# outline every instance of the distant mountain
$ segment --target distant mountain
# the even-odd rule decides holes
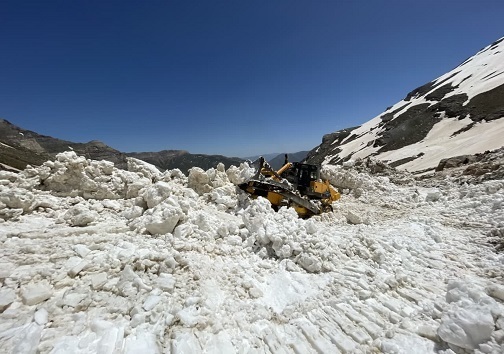
[[[252,162],[256,160],[260,157],[262,156],[263,157],[268,161],[273,159],[279,155],[281,154],[279,153],[267,153],[269,154],[257,155],[246,157],[242,158],[245,160],[249,160],[252,161]]]
[[[274,159],[268,160],[269,164],[276,170],[280,169],[285,163],[285,155],[286,153],[280,153],[282,154],[278,154]],[[288,157],[288,161],[291,162],[300,162],[305,159],[309,151],[299,151],[301,152],[291,153],[287,153]]]
[[[284,164],[285,160],[285,153],[270,153],[268,154],[252,156],[244,158],[245,160],[249,160],[253,162],[262,156],[273,168],[277,169],[281,168]],[[289,162],[299,162],[303,160],[307,155],[310,151],[301,151],[299,152],[291,153],[287,153],[289,158]]]
[[[40,165],[44,162],[54,158],[57,153],[72,150],[78,154],[94,160],[105,160],[113,162],[117,168],[127,169],[127,157],[131,156],[153,164],[162,170],[178,168],[186,174],[188,169],[195,166],[207,169],[214,167],[221,161],[227,168],[232,164],[238,165],[244,160],[237,158],[230,158],[218,155],[191,154],[182,150],[165,150],[158,152],[124,153],[112,148],[101,142],[96,140],[85,143],[76,143],[38,134],[38,133],[20,128],[4,119],[0,119],[0,169],[23,169],[28,165]]]
[[[207,171],[209,168],[216,167],[218,163],[223,163],[227,168],[232,165],[240,166],[238,165],[245,160],[234,157],[228,157],[220,155],[191,154],[186,151],[180,150],[165,150],[158,152],[127,153],[127,155],[150,163],[162,169],[162,170],[178,168],[185,173],[192,167],[199,167]]]
[[[503,37],[466,60],[452,71],[408,93],[404,99],[387,109],[381,114],[361,126],[338,131],[324,136],[321,144],[308,154],[307,161],[312,163],[337,164],[350,159],[372,156],[399,168],[414,172],[433,171],[441,160],[455,156],[479,153],[504,147],[504,39]]]
[[[0,118],[0,163],[2,163],[18,169],[24,169],[27,164],[34,165],[39,165],[45,161],[51,159],[57,154],[64,151],[73,150],[78,154],[90,159],[99,160],[107,160],[112,162],[119,168],[126,168],[127,166],[125,154],[108,146],[101,142],[96,140],[85,143],[76,143],[38,134],[38,133],[20,128],[5,120]]]

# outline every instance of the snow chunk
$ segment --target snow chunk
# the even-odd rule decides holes
[[[153,309],[161,300],[161,297],[158,295],[150,295],[145,301],[142,306],[144,310],[149,311]]]
[[[36,311],[34,315],[34,319],[37,324],[42,325],[46,324],[48,321],[48,317],[49,315],[47,310],[43,308],[42,308],[37,311]]]
[[[322,263],[316,258],[312,256],[304,254],[302,254],[299,258],[298,260],[299,266],[300,264],[303,268],[309,272],[313,273],[317,273],[321,271],[322,267]]]
[[[18,353],[37,354],[37,348],[39,344],[41,336],[42,331],[42,327],[36,323],[31,323],[21,328],[21,333],[19,333],[20,338],[12,352],[14,353]]]
[[[142,207],[134,205],[129,208],[128,208],[121,213],[121,217],[122,216],[127,219],[130,220],[140,217],[143,214],[144,210]]]
[[[185,215],[179,204],[175,199],[170,198],[165,200],[154,208],[146,211],[140,219],[140,225],[144,227],[150,234],[163,234],[172,233],[177,224],[184,219]]]
[[[88,247],[82,244],[78,244],[73,247],[74,252],[82,258],[86,257],[91,251]]]
[[[425,199],[428,203],[430,201],[433,202],[437,201],[442,197],[442,193],[437,189],[434,189],[429,191],[428,191],[426,196]]]
[[[0,170],[0,181],[5,181],[14,182],[17,180],[18,176],[18,174],[17,173],[4,170]]]
[[[486,289],[487,294],[493,297],[494,298],[504,301],[504,286],[497,284],[493,284],[489,286]]]
[[[25,189],[0,186],[0,203],[6,204],[6,207],[14,209],[21,209],[25,212],[32,210],[32,205],[34,201],[34,195],[30,192]]]
[[[227,185],[220,187],[214,189],[210,194],[210,198],[213,202],[217,204],[217,208],[224,211],[228,209],[233,209],[238,205],[238,201],[236,192],[236,188],[231,184],[227,184]]]
[[[477,288],[460,281],[451,281],[448,285],[447,300],[450,304],[441,318],[441,323],[437,332],[440,338],[446,342],[459,347],[467,349],[476,349],[482,344],[491,340],[491,336],[495,326],[494,319],[491,312],[497,307],[496,302],[485,294],[482,289]]]
[[[174,290],[175,284],[175,278],[170,274],[162,273],[157,280],[157,286],[162,290],[170,293]]]
[[[135,335],[130,335],[125,338],[124,349],[124,354],[133,354],[142,353],[157,354],[161,353],[157,344],[155,335],[152,333],[142,333]]]
[[[122,347],[124,338],[124,328],[111,325],[110,327],[106,327],[101,334],[101,337],[96,350],[97,353],[115,353],[119,352]]]
[[[470,349],[476,349],[481,344],[490,340],[494,326],[494,322],[490,311],[487,307],[475,304],[464,308],[457,308],[449,312],[442,317],[440,326],[438,330],[438,335],[445,341],[463,348]]]
[[[107,278],[107,273],[103,272],[99,273],[91,275],[91,284],[93,289],[99,289],[105,285],[107,281],[108,277]]]
[[[188,183],[188,187],[193,189],[195,191],[200,195],[202,195],[211,191],[215,188],[222,187],[229,183],[230,183],[226,173],[223,171],[223,167],[219,169],[214,169],[212,168],[206,171],[198,167],[194,167],[189,170]]]
[[[39,283],[31,283],[27,285],[21,287],[21,295],[23,303],[27,305],[35,305],[50,298],[52,295],[52,290],[50,286],[47,282],[41,282]]]
[[[159,180],[161,177],[161,172],[153,165],[144,161],[131,157],[126,157],[128,171],[137,173],[138,174],[153,181]]]
[[[200,195],[211,191],[212,187],[210,184],[210,176],[202,169],[198,167],[194,167],[189,170],[188,182],[188,186],[196,191]]]
[[[201,307],[194,305],[190,305],[177,312],[176,316],[180,321],[181,324],[186,327],[193,327],[197,325],[204,325],[207,321],[205,317],[201,315]]]
[[[94,221],[99,215],[95,212],[90,210],[83,205],[77,205],[71,208],[64,214],[64,219],[68,221],[71,226],[86,226]]]
[[[142,196],[147,204],[148,208],[152,208],[159,204],[171,195],[173,192],[174,187],[170,183],[160,181],[149,187],[143,192]]]
[[[16,300],[16,294],[14,290],[12,289],[6,289],[2,288],[4,289],[0,289],[0,312],[3,312],[10,304]]]
[[[249,166],[248,163],[244,162],[238,167],[231,165],[226,172],[228,178],[231,183],[238,185],[247,181],[253,177],[255,173],[255,169]]]
[[[346,213],[346,219],[349,224],[355,224],[353,225],[362,224],[370,224],[368,216],[364,215],[357,214],[355,211],[349,210]]]
[[[81,271],[89,265],[89,262],[86,260],[82,260],[84,261],[80,262],[69,270],[67,273],[71,278],[73,278],[77,276]]]

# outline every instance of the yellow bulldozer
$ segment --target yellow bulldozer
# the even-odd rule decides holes
[[[293,207],[300,217],[305,218],[325,212],[332,211],[331,203],[339,199],[340,195],[328,182],[320,180],[320,168],[316,165],[295,162],[291,164],[286,156],[284,165],[276,172],[261,156],[258,160],[258,167],[255,176],[248,181],[239,185],[240,188],[246,192],[253,198],[260,196],[268,199],[276,211],[282,206]]]

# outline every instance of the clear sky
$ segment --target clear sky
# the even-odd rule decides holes
[[[389,0],[317,1],[280,0],[128,1],[77,0],[45,1],[0,0],[0,116],[23,128],[62,139],[78,142],[98,140],[124,152],[182,149],[195,153],[222,154],[230,156],[245,156],[274,152],[292,152],[311,149],[320,143],[323,135],[337,130],[362,124],[403,98],[411,90],[449,71],[483,47],[504,36],[504,0]]]

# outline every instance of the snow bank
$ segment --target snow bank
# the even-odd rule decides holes
[[[81,156],[77,156],[74,151],[57,154],[55,161],[48,161],[39,167],[29,167],[20,173],[20,179],[24,180],[23,187],[28,188],[38,188],[49,191],[58,196],[80,196],[86,199],[108,199],[131,198],[136,197],[137,189],[134,184],[150,184],[155,173],[145,164],[130,158],[127,166],[134,171],[126,171],[115,168],[112,162],[104,161],[96,161],[88,160]]]
[[[389,178],[385,176],[372,176],[368,173],[364,172],[359,172],[355,167],[355,161],[350,161],[343,165],[324,165],[321,170],[321,177],[328,180],[334,186],[342,190],[346,190],[355,196],[358,197],[370,191],[380,190],[385,191],[391,190],[395,188],[391,183]],[[362,160],[359,160],[359,164],[362,164]]]

